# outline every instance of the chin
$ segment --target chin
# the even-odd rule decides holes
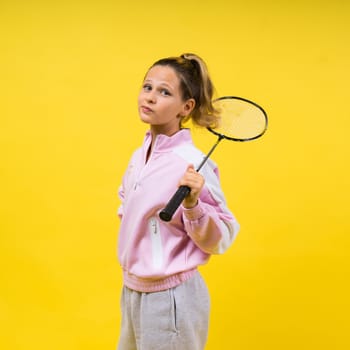
[[[145,116],[142,116],[141,114],[140,119],[141,121],[147,124],[150,124],[151,122],[150,118],[149,118]]]

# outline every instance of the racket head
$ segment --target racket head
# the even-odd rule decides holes
[[[218,126],[214,128],[207,127],[208,130],[220,138],[224,138],[229,140],[242,142],[254,140],[262,136],[266,132],[268,124],[268,119],[267,114],[264,109],[253,101],[241,97],[233,96],[224,96],[212,101],[215,108],[219,110],[220,117],[220,121]]]

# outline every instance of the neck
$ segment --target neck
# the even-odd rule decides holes
[[[171,136],[175,134],[181,129],[180,125],[172,126],[166,126],[160,125],[162,126],[155,125],[151,125],[150,130],[152,135],[152,139],[154,139],[157,135],[162,134],[162,135]]]

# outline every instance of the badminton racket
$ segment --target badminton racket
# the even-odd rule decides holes
[[[208,153],[204,158],[196,170],[198,172],[206,162],[218,145],[223,139],[240,142],[245,142],[254,140],[260,137],[266,132],[268,124],[268,118],[266,113],[263,108],[254,102],[244,98],[232,96],[225,96],[212,101],[215,108],[219,110],[220,116],[220,121],[218,127],[213,128],[207,127],[209,131],[217,136],[217,140]],[[168,203],[164,209],[160,211],[159,216],[164,221],[170,221],[181,203],[191,190],[189,186],[180,186]]]

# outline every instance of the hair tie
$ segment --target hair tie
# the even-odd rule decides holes
[[[189,55],[192,55],[190,54],[182,54],[180,57],[189,62],[190,62],[195,71],[199,74],[200,74],[200,66],[197,60],[193,58],[188,58]]]

